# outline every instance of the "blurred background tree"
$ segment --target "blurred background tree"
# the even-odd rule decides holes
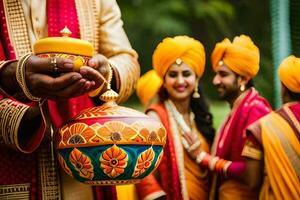
[[[165,37],[179,35],[187,35],[195,38],[201,41],[205,47],[207,60],[206,65],[206,70],[202,80],[204,91],[209,100],[214,101],[218,98],[216,92],[211,82],[214,74],[211,69],[210,55],[215,44],[227,37],[232,41],[233,37],[237,35],[244,34],[249,35],[260,49],[261,56],[260,67],[260,72],[254,81],[257,89],[273,104],[272,89],[272,84],[273,76],[272,69],[271,44],[271,30],[269,1],[253,0],[159,0],[123,0],[118,2],[121,9],[124,26],[132,45],[139,55],[139,59],[142,74],[151,69],[152,60],[152,53],[159,42]],[[137,98],[134,96],[129,100],[136,102]]]

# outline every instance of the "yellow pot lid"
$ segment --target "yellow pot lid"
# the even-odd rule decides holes
[[[68,37],[71,33],[71,31],[66,27],[61,31],[62,37],[50,37],[41,39],[36,42],[33,46],[33,52],[36,56],[37,54],[50,53],[62,53],[92,57],[94,54],[94,49],[91,43],[87,41],[75,38]]]

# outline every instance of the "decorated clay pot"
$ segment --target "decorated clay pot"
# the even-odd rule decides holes
[[[166,141],[166,131],[160,122],[154,120],[140,112],[114,104],[109,103],[105,105],[84,110],[77,116],[66,123],[59,131],[55,138],[58,155],[58,159],[61,166],[67,174],[82,182],[93,185],[125,184],[130,183],[136,183],[151,173],[158,166],[163,155],[163,147]]]
[[[107,91],[100,96],[101,100],[108,103],[101,106],[83,110],[80,114],[69,120],[58,131],[54,136],[54,139],[58,157],[58,161],[65,172],[77,180],[92,185],[101,185],[118,184],[135,183],[147,176],[158,166],[163,154],[163,147],[166,141],[166,131],[160,122],[154,120],[142,113],[129,108],[119,106],[113,102],[117,98],[118,94],[111,90],[110,83],[112,76],[112,69],[110,69],[109,79],[106,85]],[[88,42],[83,40],[68,37],[70,31],[66,28],[61,31],[63,37],[51,37],[38,40],[34,45],[34,54],[40,57],[48,57],[55,58],[59,57],[68,58],[74,61],[74,71],[78,71],[81,66],[85,64],[93,56],[94,52],[92,45]],[[94,97],[98,95],[99,90],[97,89],[88,94]]]
[[[91,43],[87,41],[75,38],[69,37],[71,33],[69,29],[65,27],[63,30],[61,30],[62,37],[49,37],[41,39],[36,42],[33,47],[33,53],[38,56],[44,58],[66,58],[72,60],[74,65],[74,71],[79,71],[80,67],[87,64],[88,60],[94,55],[94,49]]]

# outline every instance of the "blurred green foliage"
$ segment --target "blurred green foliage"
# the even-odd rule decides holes
[[[213,75],[211,68],[210,58],[210,54],[216,43],[227,37],[232,40],[234,36],[242,34],[249,35],[260,49],[261,53],[260,72],[254,81],[257,89],[272,103],[272,83],[273,75],[272,73],[270,21],[269,5],[268,1],[254,0],[159,0],[120,0],[118,3],[121,9],[125,29],[132,45],[139,55],[139,61],[141,65],[142,74],[151,68],[152,53],[159,42],[165,37],[179,35],[187,35],[195,38],[201,41],[205,47],[207,60],[206,65],[206,70],[202,80],[204,90],[209,99],[216,99],[217,97],[215,89],[211,83]],[[135,102],[137,97],[132,97]]]
[[[292,47],[292,51],[295,56],[300,57],[300,18],[300,1],[298,0],[290,0],[290,19],[291,33]]]

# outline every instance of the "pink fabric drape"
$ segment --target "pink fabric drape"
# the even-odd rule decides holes
[[[259,95],[255,89],[251,88],[246,95],[241,101],[237,107],[232,111],[231,116],[227,119],[228,124],[222,127],[220,134],[220,137],[218,142],[216,151],[216,155],[224,159],[234,161],[242,161],[244,160],[241,154],[246,138],[245,131],[246,127],[271,111],[271,107],[267,101]],[[224,142],[222,146],[219,146],[220,142]],[[227,137],[223,137],[225,133]]]

